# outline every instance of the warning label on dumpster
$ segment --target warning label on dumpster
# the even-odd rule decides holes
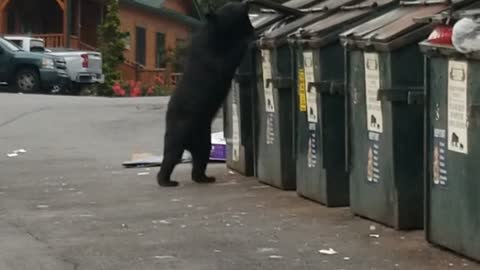
[[[379,164],[380,142],[380,134],[378,133],[373,132],[369,132],[369,138],[367,158],[367,181],[373,183],[378,183],[380,180],[380,168]]]
[[[298,85],[299,105],[299,110],[302,112],[306,112],[307,110],[306,92],[305,85],[305,74],[304,69],[300,68],[298,71]]]
[[[317,146],[318,144],[317,139],[316,124],[314,123],[310,123],[309,126],[309,130],[308,149],[307,156],[308,164],[308,168],[316,168],[317,164]]]
[[[383,119],[381,101],[377,101],[378,92],[380,85],[380,76],[379,59],[378,54],[374,53],[364,53],[365,75],[365,83],[367,115],[367,120],[368,130],[381,133],[383,132]]]
[[[448,84],[448,149],[455,152],[466,154],[468,154],[468,126],[467,103],[467,97],[468,65],[466,62],[456,61],[449,61]]]
[[[316,87],[309,87],[309,84],[315,82],[314,73],[313,52],[308,51],[303,53],[303,59],[305,75],[306,94],[307,104],[307,112],[308,122],[313,123],[317,123],[318,121],[317,95]]]
[[[264,88],[266,112],[275,112],[275,108],[273,91],[272,76],[272,71],[271,60],[270,51],[268,50],[262,50],[262,64],[263,78]]]
[[[446,130],[442,129],[434,129],[434,137],[432,167],[433,173],[432,171],[433,182],[435,185],[446,186],[448,178],[447,177],[447,164],[446,139],[447,137]]]
[[[275,141],[275,135],[274,122],[275,120],[274,113],[267,113],[266,124],[266,144],[269,145],[273,145]]]
[[[233,82],[232,87],[232,142],[233,146],[232,159],[234,161],[239,161],[240,141],[240,132],[239,113],[238,108],[239,110],[239,86],[237,82]]]

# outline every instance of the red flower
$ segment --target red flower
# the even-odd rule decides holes
[[[163,74],[159,74],[155,76],[155,82],[160,85],[164,85],[165,82]]]
[[[150,86],[147,90],[146,94],[149,95],[154,95],[154,87],[152,86]]]
[[[117,82],[113,85],[112,89],[115,95],[120,96],[125,96],[126,93],[124,89],[122,89],[121,85]]]
[[[136,86],[135,87],[131,89],[130,95],[133,97],[137,97],[141,95],[141,91],[140,87]]]

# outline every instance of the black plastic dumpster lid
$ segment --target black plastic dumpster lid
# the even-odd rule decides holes
[[[415,41],[428,34],[431,29],[427,23],[416,22],[414,18],[419,17],[432,16],[448,9],[449,7],[448,2],[437,4],[439,1],[429,2],[434,4],[425,4],[423,0],[406,2],[401,6],[389,12],[366,23],[349,30],[339,35],[345,46],[354,46],[362,48],[366,48],[371,46],[378,50],[392,50]],[[394,45],[392,41],[396,41]]]
[[[264,14],[259,14],[259,16],[253,19],[252,20],[252,25],[255,29],[259,29],[263,28],[276,21],[284,17],[285,17],[285,15],[277,13],[262,13]],[[295,8],[307,8],[311,6],[316,3],[320,2],[322,0],[292,0],[282,4],[288,7]]]
[[[334,35],[334,40],[338,40],[338,32],[345,28],[349,25],[362,19],[380,10],[383,10],[388,7],[393,8],[398,1],[399,0],[365,0],[350,6],[343,6],[341,10],[334,14],[316,22],[308,26],[303,29],[299,29],[295,34],[297,38],[309,39],[310,37],[316,41],[308,42],[312,45],[318,43],[316,46],[322,46],[327,45],[321,40],[325,38],[329,39],[330,36]]]
[[[272,47],[280,45],[286,42],[287,35],[297,30],[302,27],[331,14],[337,11],[343,6],[351,4],[359,0],[325,0],[311,7],[312,11],[307,13],[308,14],[297,19],[293,18],[288,18],[283,21],[275,27],[270,30],[264,32],[264,36],[259,42],[262,47]]]

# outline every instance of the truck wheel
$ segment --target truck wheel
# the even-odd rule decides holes
[[[30,68],[26,68],[21,70],[16,74],[15,78],[15,82],[16,90],[20,92],[29,93],[33,93],[37,92],[40,88],[40,81],[39,76],[36,70]]]

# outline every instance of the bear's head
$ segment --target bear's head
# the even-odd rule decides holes
[[[253,35],[254,29],[249,18],[248,11],[249,13],[249,8],[247,3],[233,2],[229,2],[215,12],[211,12],[206,15],[207,23],[209,28],[214,31],[215,35],[226,39],[233,39],[232,41],[239,38],[241,39]]]

